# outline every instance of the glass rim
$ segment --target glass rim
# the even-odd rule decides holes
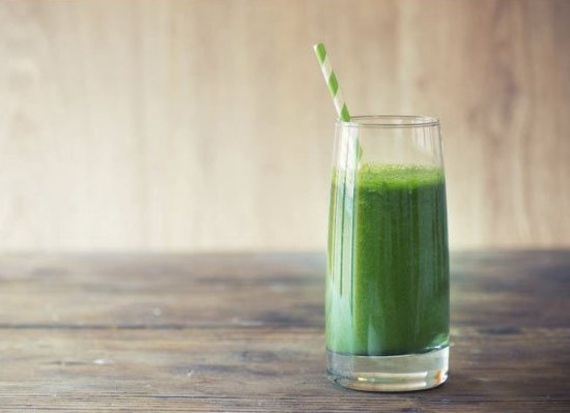
[[[336,123],[345,127],[364,128],[414,128],[439,126],[440,122],[439,119],[427,116],[419,115],[361,115],[357,116],[351,116],[349,123],[338,118],[336,119]]]

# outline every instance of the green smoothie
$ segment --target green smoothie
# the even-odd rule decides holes
[[[327,347],[332,352],[350,355],[386,356],[427,352],[447,346],[449,330],[449,274],[445,182],[442,168],[414,165],[383,165],[363,164],[356,172],[336,171],[333,177],[329,231],[329,250],[326,307]]]

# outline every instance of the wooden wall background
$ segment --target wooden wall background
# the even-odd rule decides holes
[[[320,39],[325,42],[354,114],[425,114],[441,118],[446,147],[451,244],[453,248],[570,246],[570,1],[455,0],[353,1],[255,0],[123,1],[77,0],[15,1],[0,0],[0,250],[221,250],[254,249],[273,250],[324,249],[334,112],[310,46]]]

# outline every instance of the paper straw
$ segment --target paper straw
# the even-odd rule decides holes
[[[326,82],[331,95],[338,115],[341,120],[345,122],[350,122],[350,114],[342,96],[341,90],[334,72],[331,67],[326,51],[325,47],[323,43],[319,43],[313,46],[322,71],[325,81]]]

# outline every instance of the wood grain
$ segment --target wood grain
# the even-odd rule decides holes
[[[206,250],[295,250],[324,249],[334,113],[310,47],[318,40],[326,42],[353,114],[410,113],[441,117],[445,141],[451,244],[453,248],[504,246],[570,246],[570,186],[570,139],[570,54],[563,53],[570,41],[570,3],[563,0],[483,0],[434,0],[428,6],[420,0],[246,1],[198,0],[182,1],[41,0],[0,1],[0,250],[115,250],[197,251]]]
[[[570,386],[566,377],[570,364],[570,326],[568,321],[570,281],[570,251],[545,251],[464,253],[452,255],[452,338],[450,379],[443,387],[425,392],[394,394],[370,394],[346,390],[329,383],[324,372],[323,292],[325,260],[318,254],[151,255],[4,255],[0,257],[0,352],[4,364],[0,374],[0,411],[5,412],[36,411],[189,411],[212,412],[317,411],[338,412],[361,411],[442,412],[562,412],[570,409]]]

